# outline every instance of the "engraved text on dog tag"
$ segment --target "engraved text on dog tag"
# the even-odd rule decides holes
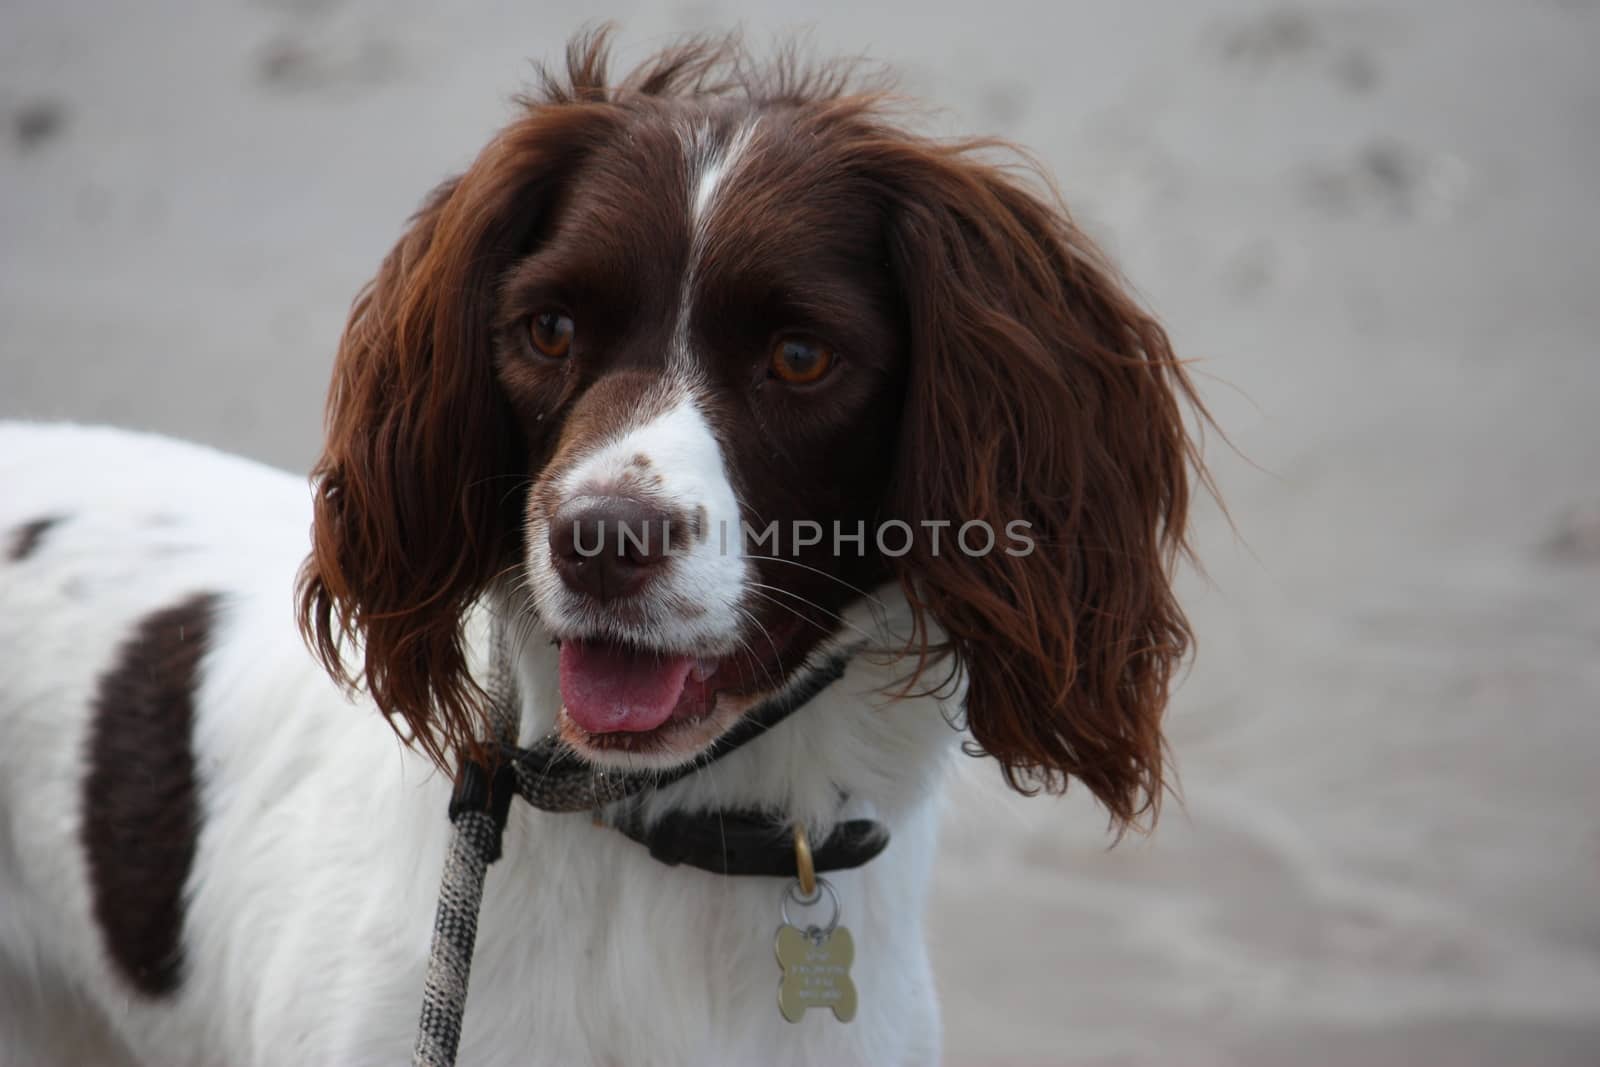
[[[857,1006],[857,993],[849,973],[854,955],[853,939],[847,927],[835,926],[829,933],[815,927],[802,930],[786,923],[779,927],[776,940],[776,955],[783,972],[778,998],[781,1013],[788,1022],[798,1022],[809,1007],[829,1007],[838,1021],[847,1022],[854,1018]]]

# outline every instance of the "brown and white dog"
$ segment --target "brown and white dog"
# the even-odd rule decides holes
[[[906,133],[838,70],[758,69],[731,46],[688,43],[611,82],[602,36],[587,37],[464,173],[437,188],[355,306],[337,357],[324,451],[308,498],[303,481],[192,446],[115,431],[10,424],[0,435],[0,1063],[396,1064],[409,1055],[446,836],[451,767],[483,737],[487,619],[510,620],[525,740],[555,728],[577,755],[600,766],[670,768],[693,759],[758,704],[802,686],[824,658],[847,658],[845,676],[768,734],[650,798],[652,813],[750,807],[823,836],[842,819],[868,815],[892,830],[885,854],[832,880],[856,941],[860,1014],[847,1026],[815,1011],[795,1025],[778,1016],[773,948],[780,883],[669,867],[591,817],[516,810],[487,888],[460,1061],[466,1064],[930,1064],[939,1058],[937,1006],[921,926],[942,778],[962,726],[1019,789],[1083,783],[1123,828],[1151,812],[1162,790],[1161,711],[1189,635],[1168,579],[1182,540],[1194,455],[1181,410],[1194,397],[1165,337],[1050,197],[985,155],[994,144],[937,142]]]

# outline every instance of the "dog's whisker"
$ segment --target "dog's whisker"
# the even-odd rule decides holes
[[[833,581],[843,586],[848,590],[866,599],[881,608],[887,610],[887,605],[876,595],[826,571],[799,561],[775,555],[747,554],[743,558],[781,563],[802,569]]]
[[[844,627],[857,633],[869,641],[878,642],[876,637],[853,622],[835,613],[829,612],[805,598],[773,586],[752,583],[752,592],[763,599],[793,614],[807,624],[825,633],[831,633],[829,627],[811,618],[798,609],[761,590],[771,589],[793,596],[807,604],[831,616]]]

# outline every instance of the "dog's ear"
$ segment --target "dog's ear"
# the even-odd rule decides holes
[[[459,747],[472,748],[483,735],[483,697],[468,672],[461,631],[463,616],[494,575],[514,560],[526,453],[494,370],[493,343],[497,289],[505,270],[528,247],[559,187],[603,122],[604,105],[569,102],[533,107],[492,141],[464,174],[436,189],[354,305],[339,347],[327,410],[325,450],[314,469],[315,503],[312,552],[300,575],[301,630],[330,673],[349,686],[363,683],[384,714],[442,766]]]
[[[1012,173],[974,160],[969,149],[914,142],[894,150],[891,252],[905,296],[912,359],[897,473],[896,512],[903,520],[952,522],[936,553],[925,535],[897,562],[920,626],[936,620],[967,679],[966,719],[977,746],[1000,761],[1010,784],[1021,791],[1065,789],[1069,777],[1084,782],[1121,828],[1136,824],[1159,804],[1163,778],[1162,716],[1171,676],[1186,652],[1191,634],[1171,588],[1171,567],[1182,550],[1191,471],[1200,467],[1183,419],[1185,402],[1204,415],[1161,327],[1131,299],[1097,251],[1057,206],[1028,190]],[[993,551],[968,553],[948,535],[975,519],[994,531]],[[977,526],[966,543],[976,551],[985,540]]]

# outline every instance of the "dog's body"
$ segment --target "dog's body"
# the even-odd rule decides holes
[[[885,854],[832,880],[854,941],[858,1015],[780,1018],[774,947],[783,881],[671,868],[591,817],[513,809],[502,862],[490,870],[461,1051],[463,1064],[928,1064],[938,1060],[939,1018],[921,928],[943,765],[964,729],[1020,789],[1083,783],[1122,829],[1154,810],[1162,789],[1161,711],[1190,635],[1171,588],[1195,457],[1180,406],[1195,396],[1165,337],[1058,207],[964,145],[904,133],[834,69],[758,71],[736,50],[700,42],[667,51],[616,85],[607,79],[604,38],[590,37],[463,174],[436,189],[355,305],[336,360],[324,448],[309,491],[294,479],[190,446],[109,431],[13,426],[0,441],[0,1061],[175,1064],[394,1064],[411,1047],[448,829],[449,770],[486,752],[490,632],[506,631],[526,741],[550,730],[576,761],[604,771],[678,770],[845,662],[845,676],[763,736],[642,801],[645,822],[669,812],[758,811],[779,839],[794,824],[819,841],[842,820],[866,815],[891,832]]]
[[[401,743],[366,700],[350,701],[308,654],[294,626],[289,591],[306,551],[311,499],[302,480],[199,447],[117,431],[8,424],[0,429],[0,532],[49,518],[22,559],[0,559],[0,644],[6,659],[0,711],[0,1064],[137,1063],[157,1065],[399,1064],[409,1059],[448,830],[449,779]],[[920,925],[934,844],[937,781],[956,736],[929,701],[885,703],[870,692],[889,680],[858,659],[846,677],[766,737],[666,792],[674,805],[872,814],[892,827],[891,848],[862,869],[831,875],[856,942],[860,1014],[847,1026],[816,1010],[796,1026],[779,1016],[774,945],[782,880],[728,877],[658,864],[644,848],[583,814],[555,815],[514,807],[501,860],[489,874],[460,1060],[464,1064],[926,1064],[936,1062],[940,1027]],[[202,817],[186,893],[181,986],[173,996],[143,996],[109,960],[81,831],[100,688],[144,618],[203,593],[219,598],[194,703],[193,742]],[[524,736],[549,728],[558,700],[549,645],[531,646]],[[832,787],[851,796],[840,810]]]

